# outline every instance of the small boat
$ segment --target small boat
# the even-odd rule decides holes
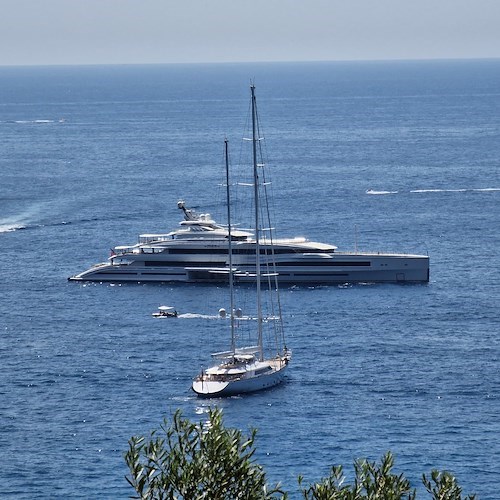
[[[177,317],[178,315],[177,311],[173,307],[169,306],[159,306],[157,312],[152,313],[152,316],[158,318],[173,317]]]
[[[231,225],[231,213],[228,150],[228,143],[226,139],[225,144],[226,172],[226,186],[228,229],[229,263],[228,273],[230,304],[229,312],[231,348],[227,351],[212,354],[215,364],[201,372],[192,382],[192,389],[199,397],[223,397],[259,391],[278,385],[284,380],[285,371],[291,359],[291,351],[285,346],[277,276],[277,272],[261,271],[261,258],[256,258],[255,287],[257,313],[255,321],[256,327],[255,331],[257,344],[252,346],[237,347],[235,324],[242,312],[234,306],[234,279],[238,274],[238,270],[232,266],[233,236]],[[260,256],[260,234],[264,229],[261,224],[260,190],[264,189],[259,170],[264,167],[264,163],[257,156],[258,127],[255,94],[255,88],[252,84],[251,89],[252,121],[253,162],[255,225],[255,248],[256,256]],[[274,329],[273,354],[266,354],[263,341],[264,337],[263,329],[264,323]],[[265,282],[268,286],[266,292],[276,308],[271,315],[264,316],[262,295]],[[218,312],[224,318],[225,313]]]

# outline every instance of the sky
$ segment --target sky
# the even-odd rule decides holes
[[[473,58],[500,58],[500,0],[219,0],[0,0],[0,65],[109,64],[280,61],[314,61]]]

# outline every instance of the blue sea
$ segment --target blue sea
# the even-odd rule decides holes
[[[130,436],[149,433],[179,408],[188,419],[203,421],[211,404],[223,408],[226,425],[244,430],[258,428],[255,459],[265,467],[270,483],[279,482],[298,499],[297,475],[302,474],[307,484],[328,475],[332,465],[342,464],[352,480],[354,459],[378,460],[389,449],[396,456],[395,472],[403,472],[422,493],[420,477],[435,468],[453,472],[465,492],[487,499],[500,497],[500,60],[452,61],[54,67],[2,67],[0,71],[0,498],[126,498],[134,493],[124,479],[128,471],[123,458]],[[431,265],[431,282],[420,285],[289,286],[282,289],[286,334],[293,356],[285,384],[266,392],[221,400],[201,401],[190,390],[191,378],[208,362],[211,351],[227,347],[227,322],[205,318],[228,304],[224,286],[177,284],[129,285],[67,282],[67,278],[107,259],[111,246],[136,243],[138,234],[171,231],[180,222],[177,200],[224,221],[224,209],[220,192],[224,175],[222,155],[224,136],[231,142],[233,163],[237,163],[248,111],[250,81],[255,83],[274,195],[274,220],[279,236],[304,236],[349,250],[392,251],[429,254]],[[172,305],[188,317],[159,321],[150,315],[160,304]]]

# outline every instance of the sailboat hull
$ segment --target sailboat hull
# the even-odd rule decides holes
[[[265,374],[254,376],[244,377],[234,380],[212,380],[204,376],[200,376],[193,381],[192,388],[195,393],[201,397],[224,397],[260,391],[274,387],[283,382],[286,368],[286,364],[274,371]]]

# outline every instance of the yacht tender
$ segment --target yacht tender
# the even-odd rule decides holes
[[[180,222],[180,228],[169,233],[140,235],[137,244],[130,246],[115,246],[107,262],[94,265],[89,269],[68,279],[72,281],[147,282],[228,282],[228,228],[213,221],[209,214],[199,214],[185,206],[185,201],[178,201],[178,208],[183,212],[184,220]],[[336,246],[310,241],[304,238],[274,239],[272,243],[264,237],[260,242],[261,266],[275,261],[279,282],[294,284],[329,284],[367,282],[429,282],[429,256],[392,253],[339,252]],[[231,236],[234,268],[238,270],[235,277],[237,282],[255,281],[255,237],[253,232],[233,229]]]

